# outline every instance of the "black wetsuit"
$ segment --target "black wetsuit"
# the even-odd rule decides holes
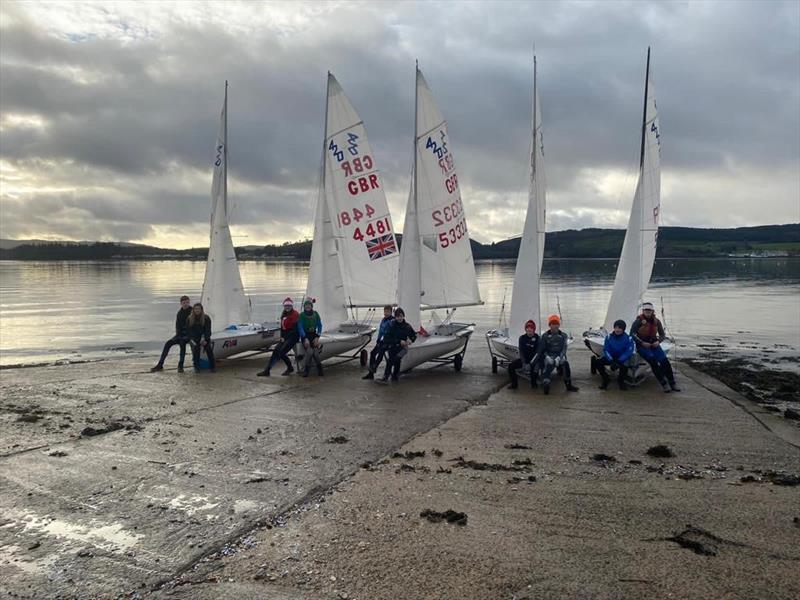
[[[517,370],[521,368],[526,364],[530,364],[531,383],[532,387],[536,385],[537,373],[539,365],[538,356],[540,337],[536,332],[531,337],[525,333],[519,337],[518,343],[520,358],[513,361],[508,365],[508,370],[512,389],[517,388],[518,382]]]
[[[195,368],[199,368],[199,358],[202,340],[206,342],[205,350],[212,370],[215,368],[215,360],[213,354],[213,344],[211,340],[211,319],[208,315],[204,315],[202,321],[198,321],[191,325],[187,322],[189,338],[192,342],[193,363]]]
[[[400,345],[401,341],[409,340],[413,342],[417,336],[412,326],[406,321],[401,322],[396,319],[389,325],[384,340],[388,353],[387,362],[384,374],[384,380],[388,379],[391,374],[391,379],[396,381],[399,376],[400,365],[402,357],[406,354],[406,349]]]
[[[395,317],[391,316],[384,317],[379,325],[377,338],[375,347],[371,351],[369,359],[369,372],[374,373],[382,361],[388,349],[385,339],[386,333]]]
[[[180,345],[179,368],[183,368],[186,354],[186,345],[189,341],[187,322],[188,317],[192,311],[192,307],[179,309],[176,316],[175,331],[175,335],[166,342],[163,348],[161,356],[157,364],[159,367],[163,367],[165,361],[171,348],[175,345]]]
[[[287,355],[295,346],[298,343],[300,335],[297,326],[299,314],[296,310],[292,309],[288,313],[284,311],[281,315],[281,338],[284,340],[276,346],[265,370],[267,374],[278,361],[282,360],[286,366],[288,372],[292,372],[293,368],[292,364]]]
[[[541,335],[541,342],[540,353],[543,366],[542,380],[545,385],[549,386],[551,376],[553,371],[556,367],[555,363],[556,359],[560,359],[560,365],[563,370],[564,383],[567,388],[571,388],[571,371],[569,363],[566,358],[568,343],[568,338],[567,334],[561,331],[554,333],[548,330]]]

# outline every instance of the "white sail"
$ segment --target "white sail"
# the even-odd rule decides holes
[[[229,227],[227,195],[228,148],[227,143],[227,81],[219,131],[215,148],[212,188],[211,219],[209,251],[202,292],[202,301],[205,311],[211,318],[215,330],[220,330],[230,325],[248,323],[251,319],[250,304],[244,290]]]
[[[363,123],[333,75],[329,73],[327,88],[326,131],[323,152],[322,192],[318,200],[307,295],[317,298],[317,310],[320,314],[325,328],[347,321],[347,306],[376,306],[394,303],[398,268],[399,250],[381,179]]]
[[[446,123],[421,72],[418,68],[416,74],[416,105],[415,164],[404,232],[403,254],[409,253],[409,257],[401,261],[400,282],[398,298],[406,310],[408,320],[415,326],[420,324],[417,305],[421,303],[429,307],[446,307],[461,306],[481,303],[475,272],[465,213],[460,193],[453,154]],[[409,214],[415,215],[416,232],[409,220]]]
[[[653,85],[649,72],[649,53],[648,49],[640,165],[640,171],[623,246],[616,274],[612,295],[604,325],[606,330],[610,331],[615,320],[622,319],[629,323],[634,319],[647,291],[655,260],[660,212],[660,129]]]
[[[532,318],[540,330],[544,329],[541,319],[540,298],[540,277],[543,260],[545,239],[546,195],[541,109],[536,86],[536,74],[534,66],[534,94],[532,114],[532,131],[529,172],[529,192],[527,213],[516,266],[509,323],[509,335],[513,337],[524,333],[524,323]]]

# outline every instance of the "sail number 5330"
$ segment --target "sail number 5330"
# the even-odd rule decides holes
[[[438,235],[439,244],[441,248],[446,248],[454,244],[463,238],[467,236],[467,227],[466,220],[462,219],[453,227],[446,231],[442,231]]]

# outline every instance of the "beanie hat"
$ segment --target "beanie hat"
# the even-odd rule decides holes
[[[553,314],[548,317],[548,325],[555,323],[560,325],[561,324],[561,320],[559,316],[555,314]]]
[[[288,297],[282,302],[283,306],[293,306],[293,302],[291,298],[289,297]]]
[[[525,329],[527,330],[529,327],[536,331],[536,325],[534,321],[532,320],[528,320],[525,324]]]

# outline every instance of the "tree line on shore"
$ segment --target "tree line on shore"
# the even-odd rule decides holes
[[[660,227],[657,258],[674,258],[723,257],[733,255],[771,255],[800,256],[800,223],[793,224],[721,229],[678,227]],[[91,260],[114,259],[174,259],[205,260],[208,248],[172,249],[134,244],[121,244],[114,242],[79,243],[73,242],[39,242],[22,244],[0,250],[0,260]],[[544,258],[618,258],[626,230],[589,228],[580,230],[567,230],[547,233]],[[241,259],[283,258],[309,260],[311,251],[311,240],[261,246],[237,247],[237,256]],[[520,243],[520,238],[513,238],[485,245],[470,239],[474,259],[516,259]],[[398,241],[402,242],[402,235],[398,234]]]

